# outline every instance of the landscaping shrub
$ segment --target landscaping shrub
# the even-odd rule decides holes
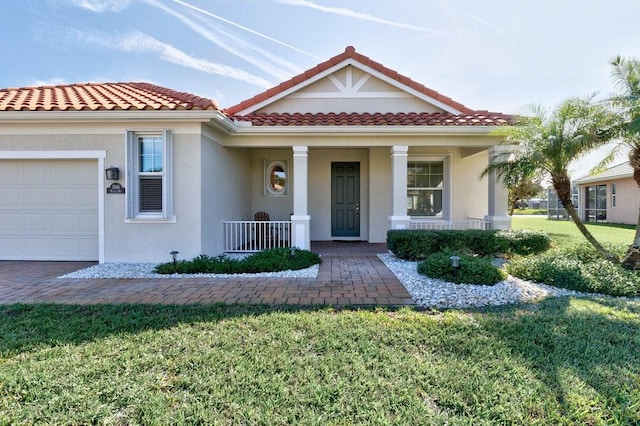
[[[551,248],[551,239],[546,233],[526,230],[512,230],[503,230],[497,231],[496,237],[504,242],[503,244],[507,247],[506,252],[510,254],[527,255],[543,253]]]
[[[555,250],[536,257],[525,257],[512,260],[507,266],[507,271],[512,275],[524,279],[568,289],[585,292],[604,294],[614,296],[640,296],[640,274],[634,271],[628,271],[601,258],[589,244],[581,244],[573,247]],[[624,247],[611,247],[614,253],[624,253]]]
[[[489,259],[465,255],[460,256],[459,266],[458,270],[454,273],[450,259],[451,253],[445,252],[430,255],[427,259],[418,264],[417,268],[418,272],[429,277],[434,278],[441,279],[449,282],[488,285],[493,285],[505,279],[507,274],[501,269],[492,264]]]
[[[550,238],[545,233],[525,230],[390,230],[387,234],[387,246],[398,258],[415,261],[426,259],[429,255],[441,252],[459,252],[487,256],[501,254],[516,254],[525,255],[541,253],[549,249],[551,244]]]
[[[256,253],[243,259],[232,259],[224,255],[214,257],[202,254],[189,261],[185,259],[174,264],[173,262],[160,264],[155,269],[157,273],[164,274],[178,273],[183,274],[208,273],[224,274],[247,273],[274,272],[289,270],[297,270],[306,268],[321,262],[320,256],[307,250],[296,249],[292,257],[290,248],[273,248]]]

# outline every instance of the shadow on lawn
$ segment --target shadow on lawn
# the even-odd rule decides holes
[[[511,350],[525,361],[546,390],[555,399],[562,417],[576,406],[576,393],[590,400],[594,407],[607,408],[608,413],[594,413],[595,418],[602,416],[610,421],[640,422],[640,320],[640,304],[602,298],[574,299],[566,297],[549,299],[539,304],[518,305],[488,310],[484,330],[504,342]]]
[[[511,355],[519,360],[536,379],[540,390],[556,402],[559,418],[576,418],[570,413],[575,407],[576,394],[594,399],[593,406],[600,410],[605,406],[607,413],[597,412],[598,419],[640,422],[640,310],[640,304],[613,299],[587,299],[555,298],[536,303],[466,311],[475,320],[443,323],[444,336],[436,348],[443,356],[477,360],[479,366],[483,365],[482,339],[487,338],[499,347],[507,347]],[[115,335],[135,334],[150,330],[164,330],[183,324],[224,321],[235,318],[260,316],[286,312],[324,312],[334,314],[352,309],[321,307],[238,305],[99,305],[81,306],[49,304],[45,305],[0,305],[0,355],[5,356],[43,346],[76,345]],[[407,316],[407,332],[422,334],[420,322],[409,321],[412,315],[447,316],[440,312],[412,312],[408,309],[399,311],[387,308],[353,309],[363,311],[368,310]],[[417,350],[423,343],[418,336],[398,346],[397,350]],[[496,364],[486,363],[487,368]]]
[[[216,303],[207,305],[161,305],[139,304],[96,305],[33,304],[0,305],[0,354],[27,351],[31,348],[44,345],[51,346],[70,344],[77,345],[118,334],[134,334],[152,330],[160,330],[170,328],[180,324],[188,324],[202,322],[215,322],[240,317],[251,317],[279,312],[322,311],[335,311],[330,307],[325,306],[267,305],[248,305]]]

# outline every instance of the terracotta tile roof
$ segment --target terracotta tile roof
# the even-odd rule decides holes
[[[219,109],[215,101],[187,93],[180,92],[148,83],[134,82],[132,83],[91,83],[36,87],[14,88],[0,89],[0,112],[5,111],[85,111],[108,110],[215,110]]]
[[[254,126],[365,126],[369,125],[376,126],[384,125],[391,126],[395,125],[412,126],[494,126],[512,124],[513,117],[505,114],[485,112],[484,111],[471,114],[431,113],[334,113],[253,113],[241,116],[235,115],[230,118],[242,122],[249,122]]]
[[[466,114],[473,114],[475,111],[445,96],[434,90],[428,88],[369,58],[361,54],[357,53],[354,47],[348,46],[344,52],[276,86],[266,91],[240,103],[225,109],[225,112],[229,115],[233,115],[240,111],[244,110],[287,90],[305,81],[343,61],[351,58],[362,64],[370,67],[390,78],[395,80],[417,91]]]

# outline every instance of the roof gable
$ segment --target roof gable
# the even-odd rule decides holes
[[[473,110],[386,67],[355,51],[350,45],[344,52],[281,84],[225,110],[228,115],[243,115],[251,113],[341,113],[402,113],[419,112],[461,114],[475,114]]]
[[[599,173],[591,174],[575,180],[575,183],[581,184],[599,182],[601,181],[612,180],[627,178],[633,178],[633,168],[629,161],[623,163],[613,166]]]
[[[143,82],[131,83],[92,83],[34,87],[0,89],[0,112],[5,111],[85,111],[108,110],[219,110],[215,101],[190,94]]]

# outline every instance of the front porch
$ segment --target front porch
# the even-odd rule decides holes
[[[429,147],[389,146],[332,148],[299,146],[289,148],[263,148],[251,150],[251,196],[242,213],[233,211],[223,222],[223,252],[255,252],[270,248],[287,247],[309,249],[312,241],[349,240],[385,244],[387,229],[425,229],[429,230],[458,229],[504,229],[510,227],[510,218],[507,214],[507,192],[495,176],[481,177],[481,171],[490,160],[501,151],[501,147],[487,147],[473,152],[451,147]],[[255,212],[260,212],[274,220],[256,220]]]
[[[243,253],[258,252],[266,249],[283,247],[285,248],[292,247],[293,235],[292,221],[224,221],[224,253]],[[337,252],[347,254],[355,248],[358,254],[364,250],[368,253],[385,253],[380,247],[386,247],[386,243],[371,243],[364,241],[344,241],[337,237],[333,240],[321,241],[311,241],[310,250],[321,254],[330,254]],[[457,230],[476,229],[491,229],[491,223],[483,219],[471,219],[463,221],[422,221],[414,220],[409,223],[409,229],[442,230],[453,229]],[[293,245],[293,247],[304,248],[299,246]]]

